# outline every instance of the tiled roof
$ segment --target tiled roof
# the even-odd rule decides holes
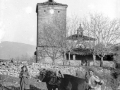
[[[97,39],[94,38],[82,35],[81,35],[76,34],[72,35],[68,37],[67,36],[67,40],[79,40],[80,39],[88,41],[95,41]]]
[[[71,51],[70,52],[71,54],[84,55],[92,55],[93,51],[92,49],[87,49],[79,48],[75,48]],[[69,51],[68,50],[68,52],[69,52]]]

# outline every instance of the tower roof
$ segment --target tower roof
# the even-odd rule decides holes
[[[58,3],[53,0],[49,0],[47,1],[42,3],[38,3],[38,5],[52,5],[63,6],[67,6],[65,7],[69,6],[66,4]]]
[[[67,36],[67,40],[77,40],[81,39],[87,41],[95,41],[97,39],[83,35],[83,31],[84,31],[81,25],[82,24],[80,24],[77,30],[77,34],[72,35],[68,37]]]

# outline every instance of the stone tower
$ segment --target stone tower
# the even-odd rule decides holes
[[[37,18],[37,41],[36,56],[37,61],[39,61],[41,58],[41,51],[43,55],[43,49],[48,47],[50,46],[54,46],[47,42],[46,41],[47,38],[54,34],[58,34],[60,32],[64,32],[64,35],[66,35],[66,10],[67,6],[66,4],[62,4],[54,2],[53,0],[49,0],[49,1],[42,3],[38,3],[36,8]]]

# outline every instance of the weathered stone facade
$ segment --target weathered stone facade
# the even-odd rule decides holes
[[[49,35],[57,34],[55,35],[58,36],[57,33],[59,34],[61,31],[64,35],[65,37],[66,33],[66,11],[67,5],[54,2],[55,1],[49,1],[44,3],[39,3],[38,2],[36,11],[37,13],[37,46],[36,50],[37,48],[37,54],[36,52],[37,57],[37,61],[39,61],[41,58],[41,51],[42,53],[45,52],[44,49],[45,48],[48,46],[53,46],[55,45],[51,45],[47,42],[46,42],[47,40],[45,39],[49,37]],[[47,31],[48,34],[44,33]]]

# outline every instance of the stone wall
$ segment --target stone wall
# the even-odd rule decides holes
[[[76,70],[78,70],[82,73],[86,72],[85,71],[85,67],[83,66],[73,66],[75,65],[71,66],[67,65],[63,66],[64,65],[59,65],[55,64],[55,65],[47,63],[34,63],[31,65],[27,65],[29,73],[30,73],[30,76],[34,77],[39,74],[39,69],[43,68],[55,70],[59,70],[64,74],[70,74],[75,76],[76,74]],[[10,65],[6,64],[7,65],[0,65],[1,70],[0,68],[0,74],[3,74],[13,76],[18,77],[21,70],[21,68],[23,65],[24,64],[17,65],[19,66],[14,65]],[[103,74],[107,73],[105,74],[110,74],[110,70],[100,68],[96,68],[92,67],[96,73],[100,74],[105,73]]]

